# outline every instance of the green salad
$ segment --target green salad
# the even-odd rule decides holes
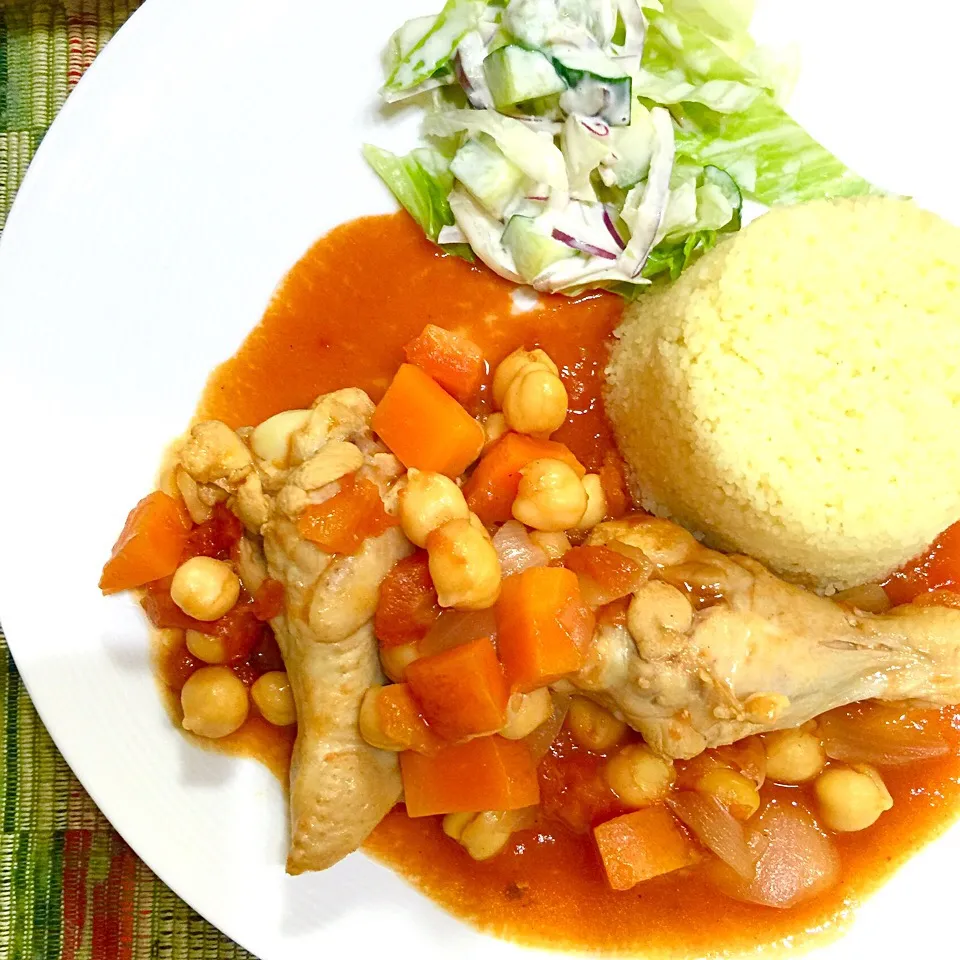
[[[744,197],[769,205],[872,192],[872,187],[806,133],[781,106],[796,75],[795,58],[755,44],[748,32],[753,0],[449,0],[439,14],[409,20],[392,35],[383,56],[386,79],[381,94],[389,104],[417,96],[426,107],[422,145],[402,157],[368,144],[364,156],[429,238],[452,254],[479,259],[501,276],[546,292],[573,294],[600,287],[633,297],[658,276],[674,278],[724,233],[739,230]]]

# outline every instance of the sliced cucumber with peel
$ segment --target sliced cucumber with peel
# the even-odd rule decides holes
[[[546,268],[556,262],[578,256],[577,251],[542,231],[535,218],[515,214],[509,221],[502,235],[502,243],[511,254],[518,271],[523,278],[529,282],[533,280]]]
[[[568,88],[562,97],[561,104],[566,112],[602,119],[611,126],[626,126],[630,124],[632,96],[632,79],[614,60],[597,50],[584,50],[569,44],[557,44],[550,50],[553,67]]]
[[[450,165],[450,170],[476,200],[495,218],[503,219],[508,208],[517,198],[527,179],[524,173],[503,154],[492,139],[483,133],[476,137],[467,140],[455,155]]]
[[[566,86],[548,57],[536,50],[530,50],[515,44],[510,44],[497,49],[486,57],[483,65],[496,108],[501,109],[523,102],[559,93],[565,90]]]

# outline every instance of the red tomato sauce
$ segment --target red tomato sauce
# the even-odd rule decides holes
[[[587,826],[622,811],[598,775],[603,759],[578,749],[562,734],[540,766],[542,812],[539,824],[514,836],[505,852],[479,864],[442,833],[439,816],[410,820],[400,806],[392,812],[370,838],[365,848],[450,911],[497,935],[555,947],[688,955],[746,950],[799,936],[829,937],[846,924],[852,907],[911,853],[947,826],[960,801],[960,761],[956,756],[882,771],[895,804],[872,829],[836,837],[843,865],[842,882],[826,895],[786,912],[729,900],[693,869],[654,879],[623,893],[608,888]],[[313,246],[283,280],[260,323],[237,352],[210,377],[197,416],[220,418],[235,427],[256,424],[280,410],[308,406],[319,393],[359,385],[378,401],[404,356],[403,347],[430,322],[468,336],[483,349],[489,368],[518,346],[542,346],[559,363],[570,397],[570,416],[555,438],[567,444],[588,469],[597,470],[615,446],[602,407],[601,384],[611,335],[623,308],[620,300],[603,294],[574,299],[543,296],[537,309],[518,313],[511,296],[513,285],[458,259],[441,257],[403,214],[358,220],[336,229]],[[292,729],[276,730],[255,716],[223,745],[230,751],[259,757],[280,773],[289,754]],[[956,749],[960,744],[960,713],[946,709],[932,722]],[[789,801],[807,789],[765,786],[762,793]],[[488,406],[489,376],[472,412]]]

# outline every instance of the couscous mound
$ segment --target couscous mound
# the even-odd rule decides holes
[[[635,496],[652,512],[674,518],[719,548],[751,554],[787,577],[827,590],[878,579],[917,554],[960,515],[960,229],[905,199],[870,197],[775,208],[709,253],[673,284],[647,296],[627,310],[608,369],[607,409],[627,463]]]

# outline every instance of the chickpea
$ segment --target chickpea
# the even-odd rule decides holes
[[[568,394],[559,376],[539,366],[526,367],[514,378],[506,392],[503,402],[503,413],[510,428],[518,432],[534,435],[548,435],[556,431],[566,419],[568,403]]]
[[[568,728],[577,744],[586,749],[597,752],[603,752],[612,748],[622,741],[627,731],[627,724],[616,717],[603,707],[584,697],[576,696],[571,699],[566,721]]]
[[[603,521],[607,511],[607,500],[600,476],[596,474],[587,474],[581,481],[587,497],[587,507],[577,526],[578,529],[590,529]]]
[[[507,811],[486,811],[476,815],[462,829],[459,841],[473,859],[478,861],[489,859],[501,851],[510,839],[511,831]]]
[[[361,705],[359,715],[359,727],[361,735],[368,744],[383,750],[396,751],[403,749],[403,745],[386,736],[382,728],[379,710],[379,698],[383,689],[383,685],[373,685],[365,692]]]
[[[412,468],[408,470],[406,483],[399,497],[399,514],[403,531],[410,541],[421,547],[425,546],[428,535],[450,519],[469,518],[470,512],[462,492],[455,482],[443,474]]]
[[[533,543],[546,553],[549,560],[561,559],[566,552],[572,548],[572,544],[566,534],[561,531],[543,531],[533,530],[529,535]]]
[[[482,525],[472,517],[449,520],[429,535],[426,542],[430,575],[438,592],[438,601],[441,606],[465,610],[480,610],[493,606],[500,594],[501,573],[499,560],[490,538]]]
[[[497,367],[495,371],[492,385],[494,402],[498,408],[502,407],[506,393],[510,385],[520,372],[529,366],[544,369],[555,375],[559,376],[559,369],[550,357],[543,350],[537,349],[530,351],[519,348],[505,358]]]
[[[750,779],[735,771],[725,767],[719,767],[705,773],[696,784],[697,791],[714,796],[723,804],[736,819],[745,821],[759,809],[760,799],[756,786]]]
[[[553,709],[553,701],[548,689],[544,687],[528,693],[516,693],[512,695],[508,704],[506,725],[499,731],[500,735],[508,739],[518,740],[528,736],[551,716]]]
[[[305,426],[311,415],[310,410],[286,410],[267,419],[254,429],[250,437],[250,446],[258,458],[280,468],[286,466],[289,460],[293,434]]]
[[[782,783],[797,784],[811,780],[821,772],[826,761],[825,753],[819,739],[811,733],[797,728],[775,732],[765,736],[763,740],[767,756],[767,774],[771,779]]]
[[[289,726],[296,722],[296,709],[288,676],[285,671],[270,671],[260,676],[251,687],[251,698],[266,721],[275,726]]]
[[[394,682],[404,682],[406,668],[420,656],[415,642],[387,647],[381,647],[380,652],[381,665],[385,674]]]
[[[227,658],[225,646],[221,638],[194,630],[186,630],[186,647],[192,655],[208,664],[223,664]]]
[[[814,783],[814,789],[824,823],[831,829],[842,832],[858,831],[873,825],[883,812],[892,808],[894,802],[876,768],[865,764],[858,764],[851,767],[832,767],[821,773]]]
[[[653,805],[666,797],[675,779],[675,771],[672,761],[659,756],[644,744],[633,744],[623,748],[606,762],[605,774],[608,785],[624,804],[637,809]]]
[[[561,531],[577,526],[587,509],[587,494],[576,472],[567,464],[562,461],[550,458],[542,458],[532,462],[522,469],[518,493],[511,508],[514,518],[537,530],[550,531]]]
[[[229,611],[237,601],[240,589],[240,580],[226,562],[209,557],[199,556],[188,559],[175,571],[170,588],[171,598],[184,613],[198,620],[211,621],[218,619]]]
[[[198,669],[188,678],[181,691],[181,704],[183,711],[182,727],[187,730],[200,736],[213,739],[222,738],[236,731],[246,720],[249,708],[247,689],[239,678],[228,668],[221,666],[209,666]]]
[[[508,430],[506,419],[503,413],[498,412],[489,415],[484,422],[485,442],[484,440],[483,452],[485,452],[503,436]]]

